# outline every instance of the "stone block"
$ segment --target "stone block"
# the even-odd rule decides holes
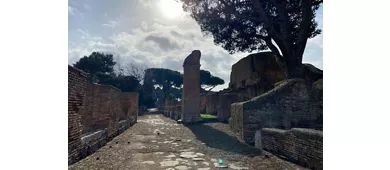
[[[230,126],[234,132],[238,133],[238,137],[242,139],[247,143],[252,145],[255,144],[254,138],[256,130],[263,128],[276,128],[289,129],[294,127],[317,128],[319,120],[322,119],[322,111],[316,105],[322,105],[322,101],[321,103],[311,100],[310,95],[310,88],[306,86],[304,80],[298,79],[289,79],[270,91],[261,95],[244,102],[233,103],[231,106],[231,117]]]
[[[226,121],[230,118],[231,112],[231,104],[237,101],[238,101],[238,94],[230,93],[226,93],[228,94],[223,94],[219,95],[219,98],[218,103],[219,101],[218,108],[217,117],[219,121],[225,122]]]
[[[294,128],[290,130],[286,130],[271,128],[263,128],[263,129],[256,131],[255,143],[258,145],[260,144],[263,149],[275,154],[281,155],[293,162],[295,162],[305,167],[312,169],[316,169],[323,170],[323,135],[322,131],[315,130],[311,129],[298,128]]]
[[[208,114],[217,115],[219,103],[219,94],[217,93],[211,93],[206,95],[206,113]]]

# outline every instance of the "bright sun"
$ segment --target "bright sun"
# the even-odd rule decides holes
[[[183,14],[182,5],[181,3],[177,2],[174,0],[160,0],[159,3],[159,5],[160,9],[165,16],[172,19],[181,16]]]

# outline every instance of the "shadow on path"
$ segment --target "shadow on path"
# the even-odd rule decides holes
[[[209,147],[215,148],[229,152],[231,152],[240,154],[248,156],[258,156],[262,152],[258,149],[241,142],[235,137],[225,133],[206,124],[189,124],[184,126],[188,127],[196,136],[196,138],[204,143]]]

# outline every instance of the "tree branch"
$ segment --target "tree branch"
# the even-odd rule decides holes
[[[207,93],[209,93],[212,89],[216,87],[217,86],[214,86],[208,90]]]
[[[228,11],[228,13],[232,14],[236,17],[242,19],[244,19],[254,21],[262,21],[259,18],[248,16],[240,14],[236,11],[236,7],[233,5],[228,4],[225,0],[222,0],[218,2],[221,2],[223,4]]]
[[[288,52],[288,44],[286,44],[285,40],[284,42],[280,34],[277,33],[275,29],[272,25],[270,20],[267,15],[264,9],[261,5],[259,1],[260,0],[252,0],[252,2],[254,6],[258,13],[259,13],[260,17],[264,19],[264,25],[268,33],[275,41],[278,45],[284,55],[289,55]]]
[[[281,33],[285,40],[289,46],[286,47],[289,52],[290,52],[290,45],[292,45],[291,31],[291,27],[290,27],[288,14],[286,11],[286,1],[283,0],[276,2],[278,0],[272,0],[273,3],[277,8],[281,22]]]
[[[308,38],[311,21],[312,12],[313,12],[311,8],[312,4],[312,0],[305,0],[303,1],[302,10],[302,21],[300,25],[300,29],[299,31],[298,38],[296,46],[296,50],[295,55],[298,56],[302,56],[304,52]],[[302,62],[302,57],[300,57],[299,62]]]
[[[319,5],[323,3],[323,0],[318,0],[320,1],[314,2],[313,1],[312,6],[314,6]]]
[[[275,55],[275,59],[279,66],[285,75],[287,79],[288,76],[289,78],[289,72],[287,68],[285,58],[282,57],[279,51],[276,46],[272,43],[272,39],[269,37],[265,37],[265,39],[263,39],[266,43],[267,45],[273,53]]]

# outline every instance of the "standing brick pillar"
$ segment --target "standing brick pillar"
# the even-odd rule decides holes
[[[202,120],[200,116],[200,62],[201,52],[198,50],[194,50],[184,61],[183,65],[184,69],[183,83],[182,102],[182,114],[181,118],[183,123],[196,122]]]
[[[217,118],[221,121],[225,122],[226,120],[227,122],[231,115],[231,104],[238,101],[238,94],[228,93],[227,94],[223,94],[219,95],[218,106]]]

